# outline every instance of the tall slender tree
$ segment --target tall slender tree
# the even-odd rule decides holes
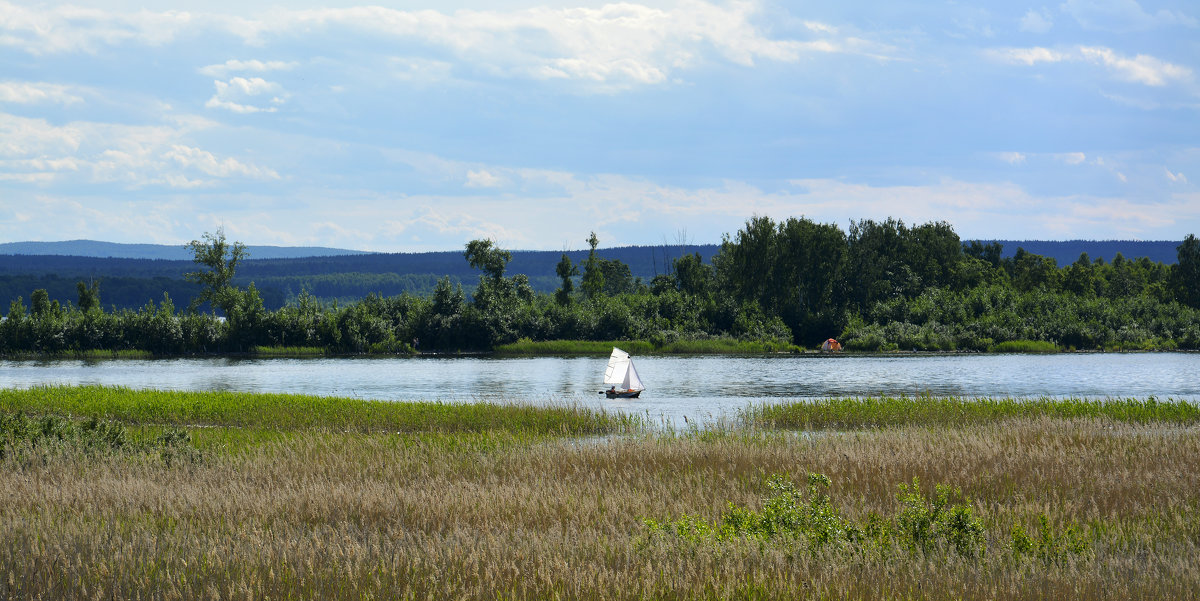
[[[1200,242],[1194,234],[1189,234],[1177,249],[1177,261],[1172,274],[1176,291],[1176,297],[1180,302],[1195,308],[1200,308]]]
[[[555,298],[559,305],[567,306],[571,303],[574,286],[572,277],[579,274],[578,266],[574,265],[568,255],[564,252],[561,257],[560,261],[556,266],[556,274],[562,279],[562,284],[555,294]]]
[[[586,262],[581,283],[584,293],[587,298],[592,299],[602,294],[604,287],[604,276],[598,259],[595,252],[598,245],[598,239],[595,232],[591,232],[588,242],[590,249],[589,255]]]
[[[215,233],[205,233],[201,240],[192,240],[187,246],[194,253],[194,262],[205,269],[200,271],[185,273],[185,279],[201,284],[204,288],[199,296],[193,300],[190,309],[194,310],[201,302],[208,301],[213,307],[218,308],[228,316],[235,309],[240,296],[232,281],[238,264],[249,255],[244,245],[240,242],[227,243],[223,228],[218,228]]]

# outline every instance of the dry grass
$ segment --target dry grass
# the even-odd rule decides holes
[[[147,456],[61,456],[48,461],[0,460],[0,598],[453,598],[476,599],[515,598],[826,598],[1045,599],[1196,598],[1200,591],[1200,429],[1120,424],[1101,419],[1020,418],[964,428],[916,427],[822,435],[709,433],[700,435],[541,441],[491,434],[369,434],[304,432],[206,454],[201,462],[169,466]],[[690,513],[715,520],[730,502],[757,507],[767,473],[786,472],[799,476],[811,470],[831,476],[833,500],[847,516],[894,513],[898,482],[960,485],[987,528],[988,552],[981,560],[942,555],[812,553],[797,544],[766,545],[745,541],[710,546],[648,538],[642,518],[667,519]],[[1013,560],[1006,547],[1013,523],[1032,529],[1038,514],[1087,527],[1094,553],[1055,564]]]

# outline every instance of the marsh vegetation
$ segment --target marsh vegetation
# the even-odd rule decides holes
[[[804,432],[747,418],[747,425],[662,431],[617,422],[579,428],[579,410],[533,418],[517,413],[462,428],[480,408],[443,407],[447,420],[413,423],[402,411],[362,428],[374,406],[343,399],[313,400],[230,395],[209,407],[195,396],[110,389],[51,389],[4,393],[2,413],[38,423],[44,412],[69,405],[72,424],[105,423],[108,438],[152,441],[181,425],[193,454],[184,460],[164,460],[160,452],[91,452],[87,443],[60,445],[55,453],[6,453],[0,468],[0,597],[127,598],[152,590],[157,598],[592,598],[857,598],[1010,599],[1062,597],[1106,599],[1195,597],[1200,591],[1200,435],[1194,419],[1156,411],[1035,411],[1000,413],[982,407],[972,420],[881,417],[890,402],[864,403],[843,413],[882,413],[873,424]],[[265,408],[300,404],[310,417],[290,420]],[[34,448],[23,437],[6,434],[6,448]]]

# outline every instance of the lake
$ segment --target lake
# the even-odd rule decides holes
[[[639,400],[606,399],[599,393],[607,357],[547,357],[523,358],[462,357],[265,359],[197,358],[138,360],[106,360],[0,361],[0,387],[27,387],[46,384],[92,384],[175,390],[219,390],[298,393],[386,400],[486,401],[544,403],[574,403],[616,411],[646,413],[653,419],[680,425],[685,419],[706,422],[733,415],[749,404],[835,396],[927,393],[958,396],[1153,397],[1200,402],[1200,353],[1073,353],[1044,355],[1026,354],[771,356],[634,356],[635,364],[647,388]]]

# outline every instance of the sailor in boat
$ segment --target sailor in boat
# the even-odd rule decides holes
[[[644,389],[640,379],[629,355],[615,346],[606,368],[604,383],[610,384],[610,389],[600,392],[608,398],[637,398]]]

